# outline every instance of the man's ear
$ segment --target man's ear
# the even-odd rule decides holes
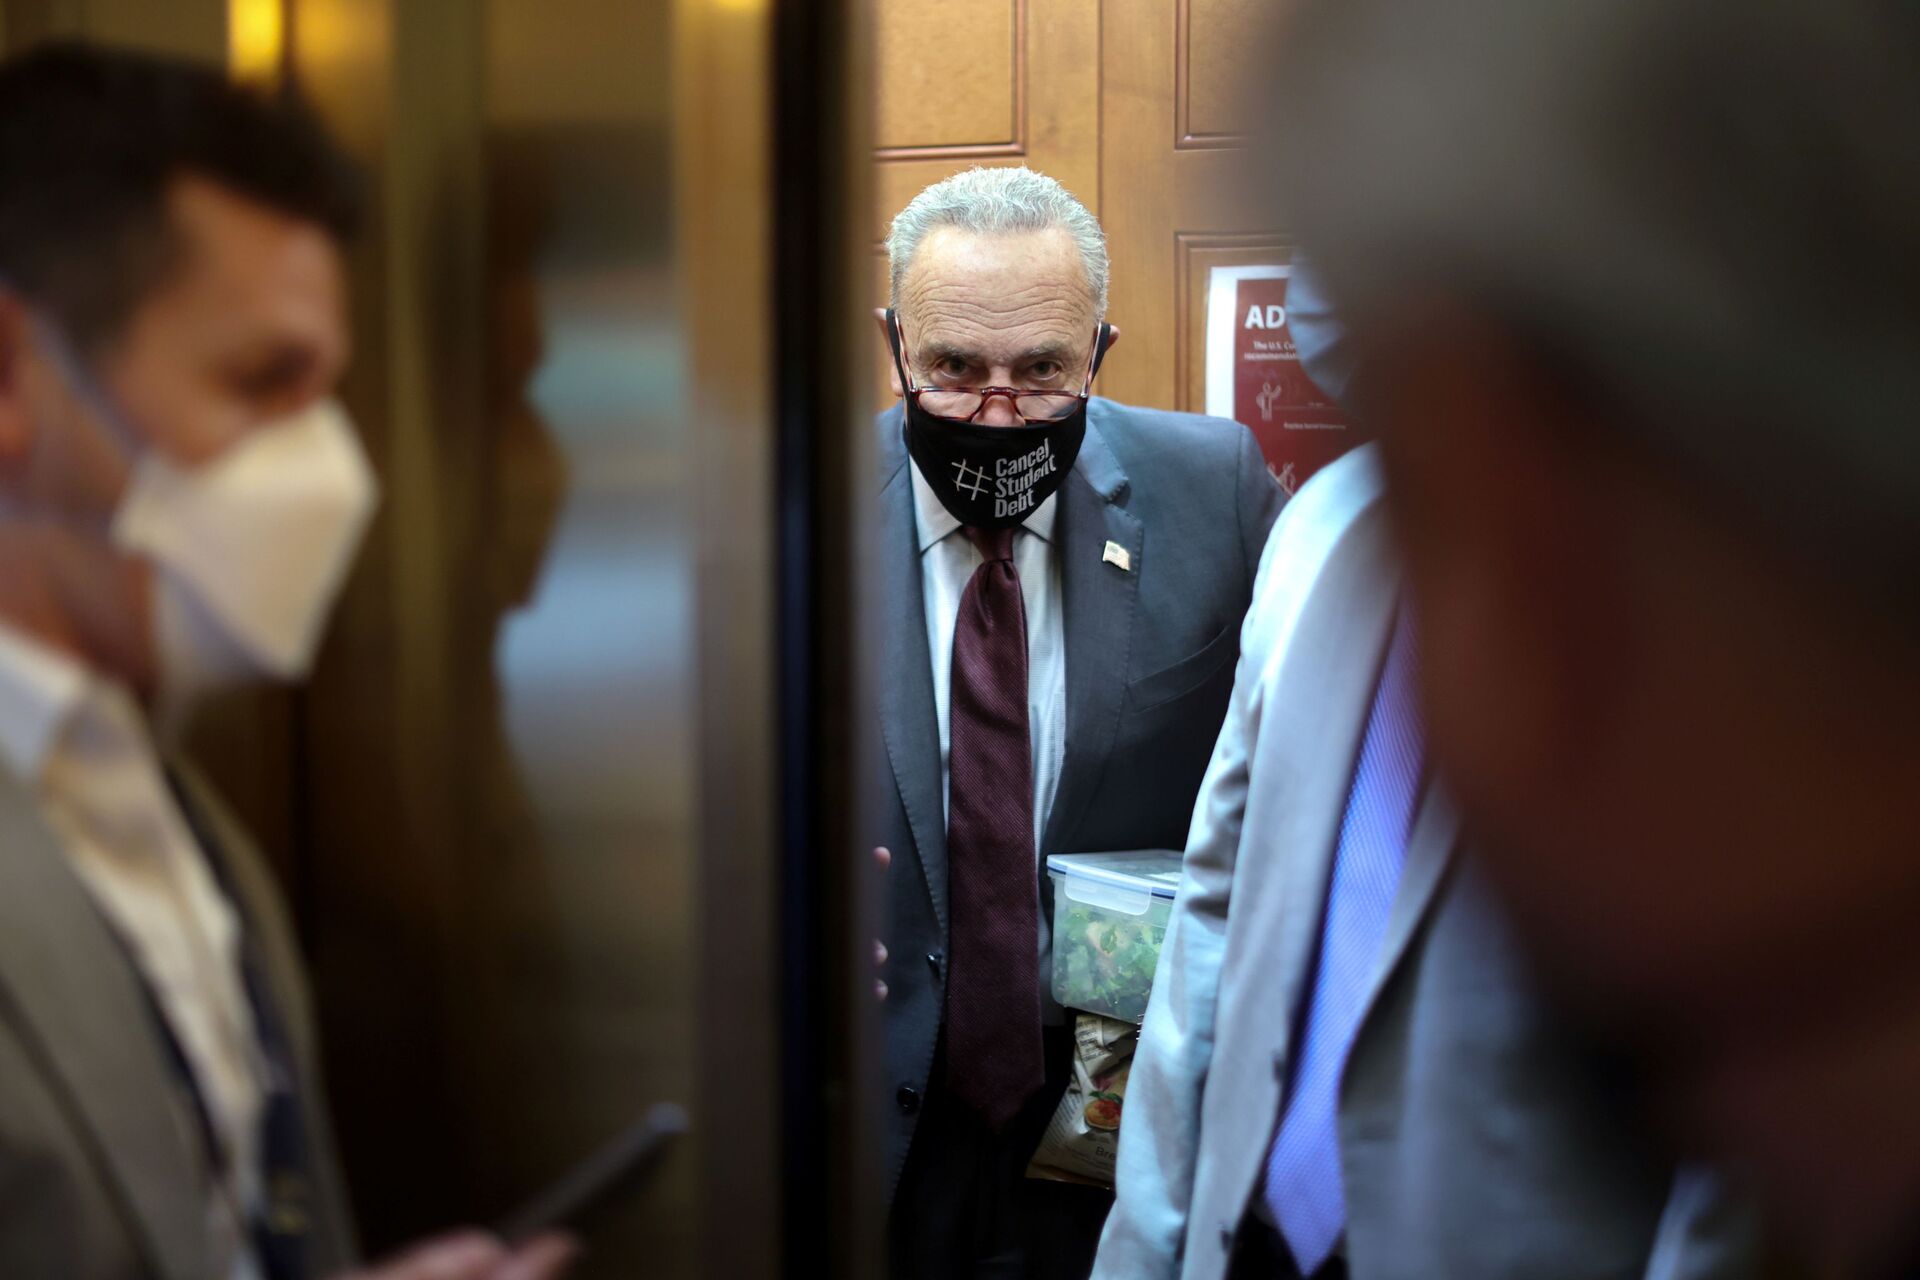
[[[1092,356],[1090,379],[1097,378],[1104,365],[1105,360],[1118,340],[1119,330],[1117,326],[1102,321],[1096,332],[1096,348]]]
[[[901,383],[898,365],[893,358],[889,330],[888,308],[876,307],[873,312],[881,339],[883,361],[888,373],[889,384],[895,397],[904,397],[905,390]]]
[[[26,369],[32,347],[32,326],[30,313],[17,294],[0,288],[0,475],[13,473],[23,467],[33,448],[33,418],[29,377]]]

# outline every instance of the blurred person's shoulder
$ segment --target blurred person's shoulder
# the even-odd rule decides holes
[[[1384,539],[1384,526],[1372,517],[1380,511],[1384,488],[1376,445],[1358,446],[1315,473],[1288,503],[1271,530],[1262,555],[1243,641],[1243,651],[1281,651],[1311,602],[1329,599],[1320,589],[1345,563],[1375,564],[1373,557],[1347,557],[1340,554],[1357,540],[1373,537]]]
[[[1353,448],[1312,475],[1289,502],[1272,529],[1262,561],[1263,575],[1277,555],[1303,567],[1319,564],[1344,538],[1353,532],[1384,498],[1384,485],[1377,445],[1369,443]]]

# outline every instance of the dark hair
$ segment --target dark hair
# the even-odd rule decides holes
[[[179,59],[59,41],[0,62],[0,279],[48,311],[84,349],[110,338],[179,257],[179,243],[168,220],[167,195],[173,181],[187,175],[203,178],[273,210],[319,225],[343,243],[351,237],[357,220],[358,175],[307,107],[291,94],[269,95],[235,84],[213,67]]]

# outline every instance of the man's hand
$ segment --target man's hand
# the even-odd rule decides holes
[[[891,857],[890,851],[883,846],[874,850],[875,862],[883,874],[890,868]],[[888,958],[888,950],[883,942],[875,940],[875,969],[883,971]],[[875,980],[876,997],[883,1002],[888,998],[888,988],[884,980]]]
[[[544,1235],[513,1251],[493,1237],[473,1230],[428,1241],[372,1268],[338,1276],[334,1280],[558,1280],[570,1270],[579,1253],[574,1240],[560,1235]]]

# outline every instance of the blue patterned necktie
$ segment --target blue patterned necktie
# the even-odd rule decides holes
[[[1341,1076],[1363,1013],[1401,874],[1421,778],[1422,743],[1416,698],[1414,642],[1403,612],[1376,690],[1350,790],[1334,859],[1310,1001],[1278,1127],[1267,1161],[1264,1196],[1302,1276],[1311,1276],[1329,1259],[1345,1228],[1347,1214],[1340,1169],[1337,1108]]]

